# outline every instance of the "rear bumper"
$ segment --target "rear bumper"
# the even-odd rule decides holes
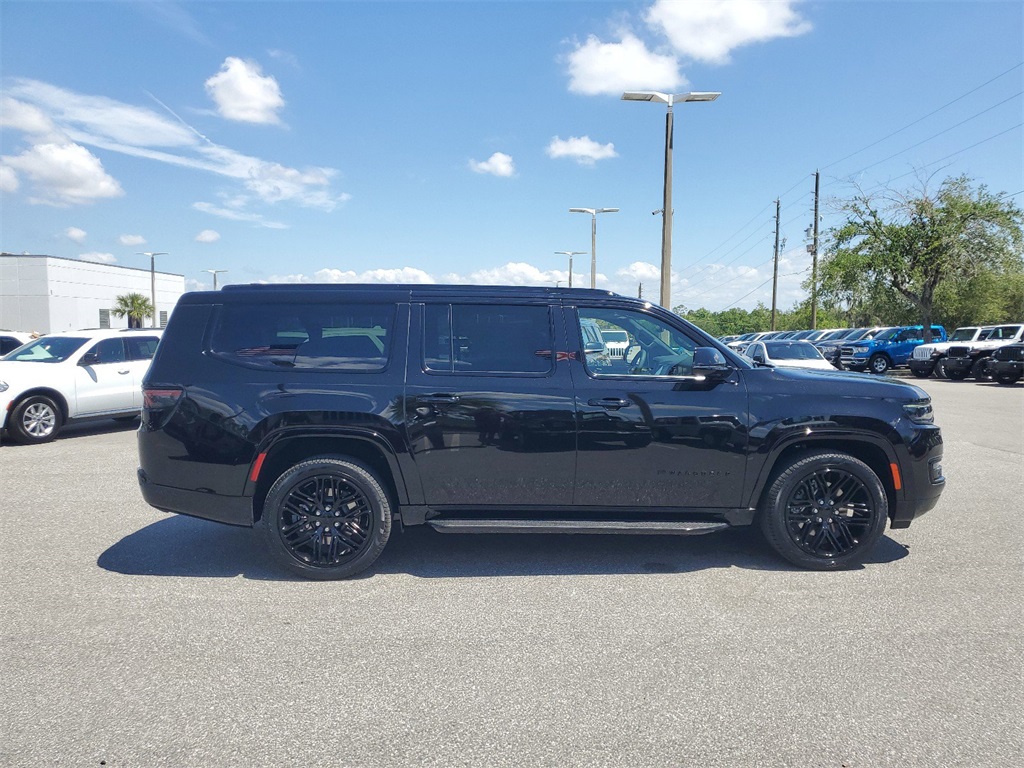
[[[232,525],[250,527],[254,526],[254,518],[251,498],[243,496],[228,496],[156,485],[148,480],[144,471],[139,467],[137,474],[141,492],[146,502],[162,511],[180,514]]]

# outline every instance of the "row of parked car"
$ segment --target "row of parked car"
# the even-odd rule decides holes
[[[884,374],[895,368],[907,367],[918,379],[933,376],[958,380],[997,381],[1001,384],[1011,385],[1024,378],[1024,322],[958,328],[949,336],[943,326],[931,325],[931,341],[925,344],[923,325],[909,326],[763,332],[721,337],[723,342],[758,362],[820,368],[816,358],[826,361],[835,368]],[[814,365],[792,361],[814,359]]]

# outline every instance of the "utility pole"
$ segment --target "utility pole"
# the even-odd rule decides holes
[[[776,199],[776,206],[774,256],[773,290],[772,295],[771,331],[776,331],[777,292],[778,278],[779,245],[780,229],[780,199]]]
[[[643,298],[643,286],[641,281],[638,285],[638,298],[641,299]]]
[[[819,192],[820,172],[816,170],[815,174],[814,201],[813,239],[812,252],[812,280],[811,329],[816,330],[817,314],[817,273],[819,238]]]

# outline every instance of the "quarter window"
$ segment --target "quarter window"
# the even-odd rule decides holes
[[[157,337],[128,337],[123,340],[127,346],[130,360],[149,360],[154,356],[159,340]]]
[[[522,305],[441,305],[424,306],[424,368],[434,373],[484,373],[546,374],[552,370],[553,334],[549,307],[544,306]]]
[[[354,304],[344,305],[311,304],[298,307],[291,305],[226,305],[221,307],[211,338],[211,351],[216,355],[250,367],[341,370],[364,372],[381,371],[389,359],[394,310],[393,305]]]

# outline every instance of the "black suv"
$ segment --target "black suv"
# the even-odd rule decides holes
[[[859,375],[756,366],[672,313],[642,301],[596,290],[457,286],[255,285],[184,294],[174,311],[146,378],[138,476],[145,500],[162,510],[263,530],[273,556],[292,571],[311,578],[342,578],[364,570],[380,555],[393,528],[426,524],[441,532],[513,532],[701,534],[756,522],[779,555],[802,567],[827,570],[862,562],[889,524],[900,529],[936,504],[943,488],[942,441],[927,394],[913,385]],[[581,329],[595,324],[629,338],[626,354],[606,354],[584,340]]]

